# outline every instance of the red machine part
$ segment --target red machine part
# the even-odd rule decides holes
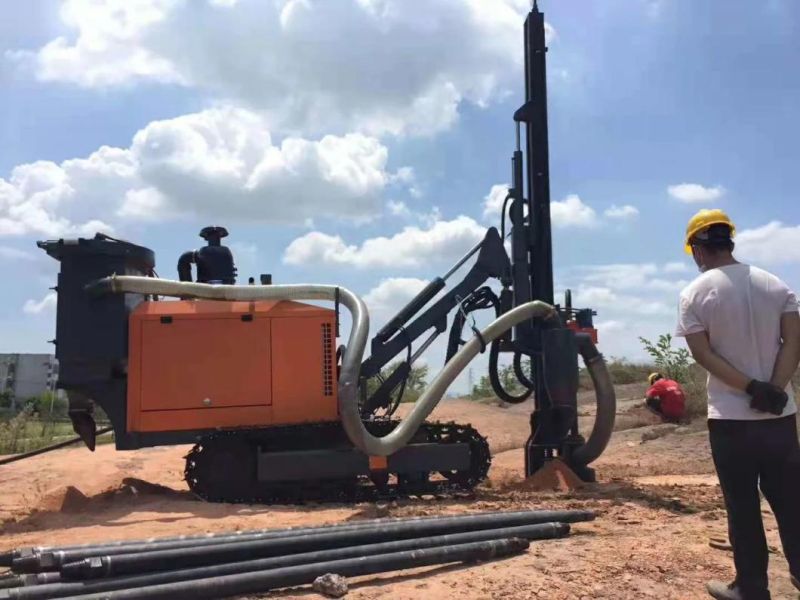
[[[596,328],[592,327],[586,328],[588,327],[580,328],[575,320],[571,320],[566,323],[567,327],[577,333],[584,333],[589,334],[594,344],[598,344],[598,332]]]

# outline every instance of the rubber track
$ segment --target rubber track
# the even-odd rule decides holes
[[[256,452],[352,448],[339,423],[319,423],[254,429],[225,430],[203,436],[186,457],[185,479],[193,493],[204,500],[214,502],[260,504],[290,504],[338,502],[355,502],[419,496],[449,497],[469,494],[487,475],[492,460],[487,440],[471,426],[453,423],[424,423],[411,442],[466,443],[470,444],[471,464],[468,470],[444,473],[432,481],[426,476],[392,478],[387,482],[373,482],[368,476],[339,480],[319,480],[280,482],[256,482]],[[397,425],[397,421],[379,420],[364,423],[373,435],[386,435]]]

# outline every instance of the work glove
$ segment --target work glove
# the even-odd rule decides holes
[[[776,415],[781,415],[788,401],[788,397],[785,391],[770,383],[752,379],[745,390],[751,397],[750,407],[757,411],[770,413]]]

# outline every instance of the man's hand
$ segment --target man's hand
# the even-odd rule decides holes
[[[751,397],[751,401],[750,406],[755,410],[770,413],[776,415],[781,415],[788,401],[788,397],[785,391],[770,383],[752,379],[747,386],[746,391]]]

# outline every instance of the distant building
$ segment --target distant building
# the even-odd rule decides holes
[[[54,389],[58,374],[58,368],[55,356],[48,354],[0,354],[0,393],[10,392],[13,399],[14,404],[43,394]]]

